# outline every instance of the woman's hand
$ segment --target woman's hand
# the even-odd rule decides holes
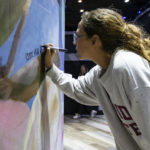
[[[54,51],[56,50],[51,50],[51,46],[52,47],[54,46],[51,44],[46,44],[44,45],[45,57],[45,66],[48,70],[49,69],[52,67],[53,63],[53,59],[56,52]]]

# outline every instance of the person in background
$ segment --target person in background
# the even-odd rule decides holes
[[[74,42],[79,58],[92,60],[96,65],[86,75],[76,79],[72,78],[72,76],[63,72],[54,65],[52,60],[55,53],[56,52],[51,50],[52,44],[47,44],[45,49],[46,53],[45,58],[45,64],[48,69],[47,74],[57,86],[59,88],[67,95],[79,102],[83,104],[96,106],[101,105],[105,116],[113,134],[116,144],[117,150],[148,150],[150,146],[150,36],[145,34],[143,30],[135,24],[126,22],[119,13],[111,9],[100,8],[98,9],[83,13],[74,37]]]
[[[87,115],[85,116],[89,115],[88,116],[90,115],[91,117],[95,117],[96,113],[97,115],[97,110],[96,112],[95,107],[93,110],[92,106],[88,106],[78,103],[77,111],[73,117],[73,119],[79,119],[81,117]],[[80,68],[80,70],[79,77],[84,75],[88,72],[88,68],[86,64],[82,64]]]

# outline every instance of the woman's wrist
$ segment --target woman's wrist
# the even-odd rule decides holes
[[[45,67],[45,71],[47,72],[52,68],[53,64],[52,64],[50,65],[49,65]]]

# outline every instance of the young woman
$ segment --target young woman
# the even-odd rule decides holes
[[[55,51],[50,50],[52,44],[47,44],[45,59],[45,65],[49,70],[47,73],[55,84],[66,94],[80,103],[88,105],[101,105],[115,139],[117,150],[148,150],[150,146],[150,62],[150,39],[141,29],[133,24],[128,23],[123,20],[121,15],[114,11],[109,9],[97,9],[92,11],[83,13],[81,20],[79,23],[76,33],[74,36],[74,42],[80,59],[89,59],[98,64],[93,68],[84,76],[78,79],[74,79],[69,75],[64,73],[55,66],[52,61]]]

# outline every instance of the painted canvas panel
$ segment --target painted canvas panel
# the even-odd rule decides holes
[[[53,0],[0,0],[0,77],[0,149],[5,150],[62,150],[63,146],[63,103],[60,92],[52,82],[49,77],[45,76],[43,58],[44,53],[42,52],[41,45],[49,42],[54,44],[59,47],[64,47],[64,5],[65,1]],[[59,62],[60,56],[63,63],[63,53],[61,53],[56,55],[54,61],[56,65],[62,68],[64,64]]]

